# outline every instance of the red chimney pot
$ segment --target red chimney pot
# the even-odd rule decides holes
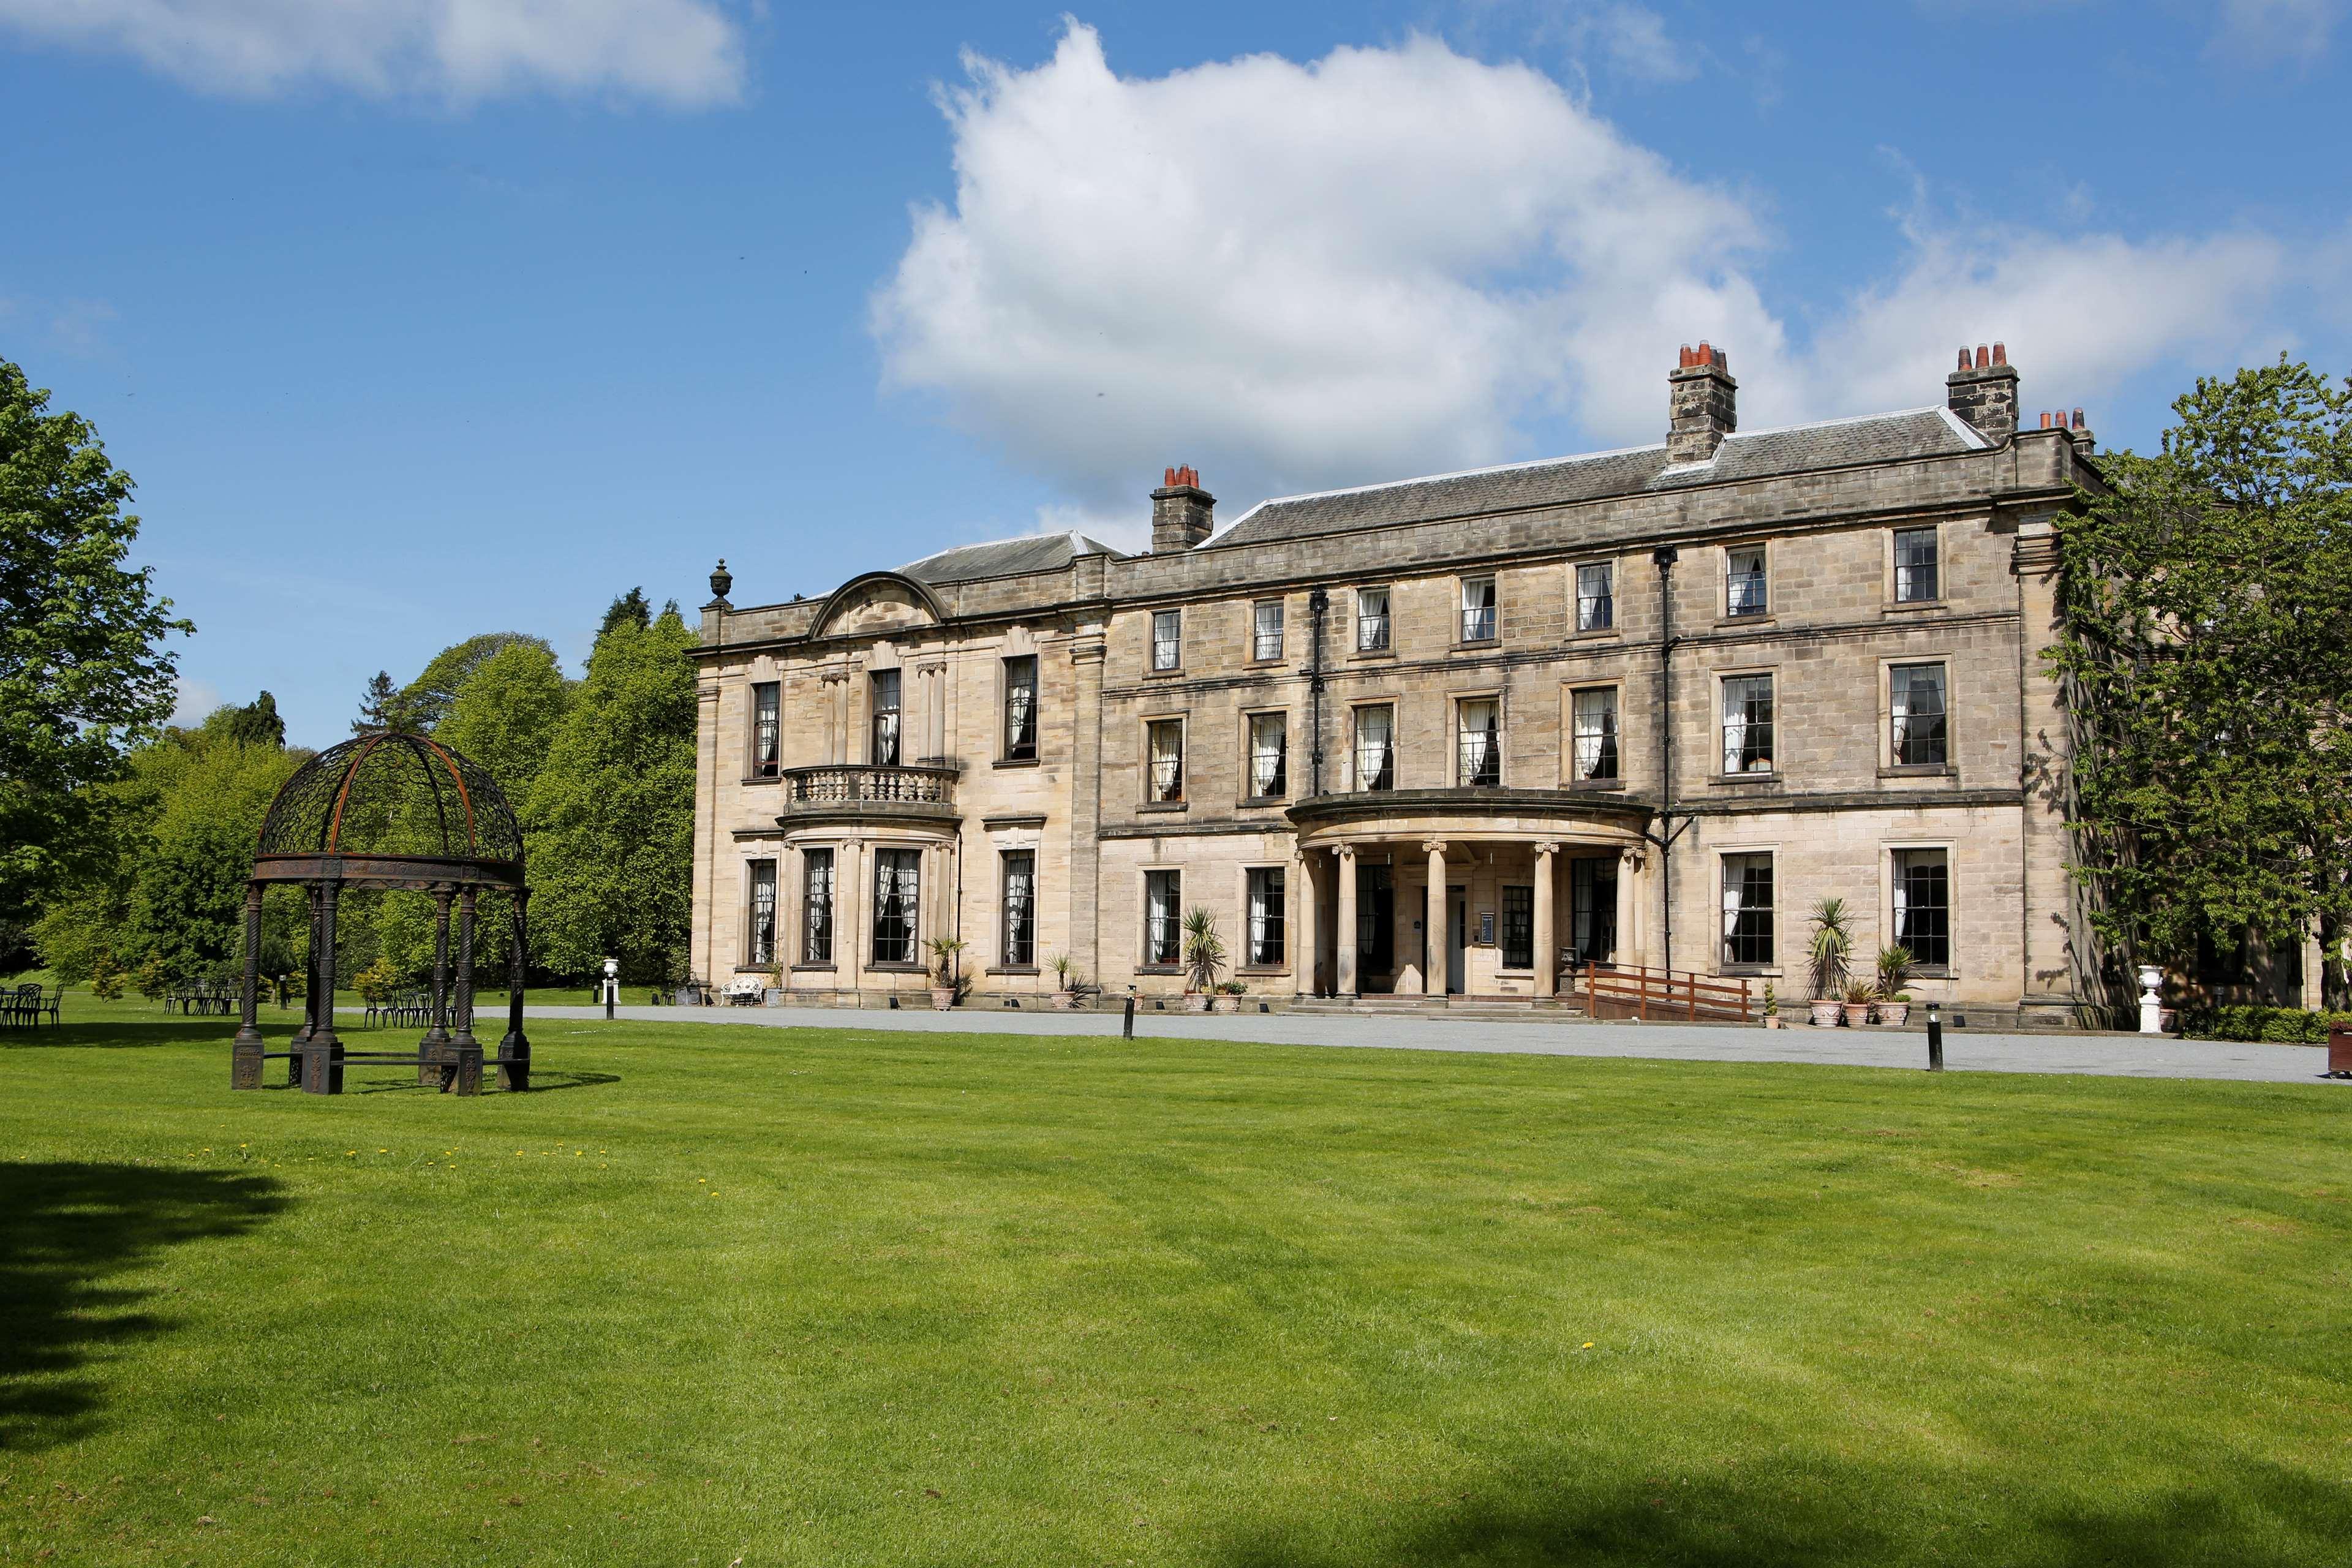
[[[1989,368],[1990,363],[1988,346],[1979,343],[1975,350],[1975,368],[1980,369]]]
[[[2073,410],[2073,416],[2072,423],[2074,429],[2085,429],[2084,410],[2078,407]]]
[[[1997,366],[2006,365],[2007,362],[2004,343],[1997,342],[1992,345],[1992,363]]]
[[[1964,372],[1971,368],[1970,355],[1966,346],[1962,346],[1958,351],[1957,370]]]

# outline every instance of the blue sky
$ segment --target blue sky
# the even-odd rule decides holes
[[[2284,350],[2352,370],[2352,198],[2343,179],[2344,0],[1761,7],[1671,4],[791,7],[706,0],[1,0],[0,352],[90,418],[139,485],[144,554],[198,634],[181,647],[191,705],[274,690],[298,740],[334,740],[377,668],[405,679],[445,644],[488,628],[541,632],[575,670],[602,606],[632,584],[693,607],[723,554],[743,604],[785,598],[960,542],[1074,525],[1133,543],[1162,465],[1193,463],[1229,519],[1265,495],[1659,438],[1675,345],[1706,336],[1729,349],[1748,427],[1935,402],[1958,343],[2005,339],[2032,408],[2084,405],[2106,443],[2149,445],[2187,380]]]

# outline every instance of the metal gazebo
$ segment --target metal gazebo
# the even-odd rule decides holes
[[[288,1058],[290,1079],[310,1093],[340,1094],[346,1061],[415,1061],[420,1083],[478,1094],[486,1059],[495,1064],[500,1089],[528,1089],[530,1052],[522,1023],[528,903],[521,832],[514,814],[488,771],[427,735],[384,730],[366,733],[312,757],[278,792],[262,828],[247,895],[241,1025],[233,1043],[232,1089],[259,1088],[267,1058]],[[414,1053],[348,1051],[336,1033],[333,1003],[338,901],[346,888],[414,889],[432,896],[436,912],[429,1026]],[[300,884],[309,889],[312,940],[305,1018],[287,1052],[266,1052],[257,1026],[258,957],[264,893],[272,883]],[[478,894],[485,888],[508,889],[513,898],[508,1029],[492,1058],[473,1033],[473,959]],[[452,904],[457,912],[453,974],[451,942]]]

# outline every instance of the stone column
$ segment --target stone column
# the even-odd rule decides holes
[[[1292,957],[1296,994],[1305,998],[1316,994],[1315,982],[1319,946],[1318,895],[1314,852],[1301,847],[1294,855],[1295,876],[1297,886],[1295,903],[1297,912],[1294,921],[1295,949]]]
[[[1427,955],[1424,993],[1433,996],[1447,995],[1451,980],[1446,858],[1447,841],[1433,839],[1423,842],[1428,866],[1424,919]]]
[[[689,932],[689,963],[695,974],[709,976],[715,956],[716,870],[719,852],[718,824],[721,796],[734,800],[740,788],[721,768],[720,682],[714,678],[697,681],[698,768],[691,871],[695,916]],[[749,769],[739,760],[739,773]]]
[[[263,1065],[263,1040],[257,1026],[259,963],[264,885],[257,880],[248,883],[244,922],[245,956],[240,1026],[232,1042],[232,1089],[258,1089]]]
[[[1645,858],[1633,848],[1621,851],[1617,885],[1617,940],[1614,958],[1619,964],[1647,965],[1648,956],[1641,928],[1647,905],[1640,891],[1640,880]]]
[[[860,989],[865,945],[860,916],[866,885],[862,840],[845,837],[837,850],[835,897],[836,914],[834,959],[837,987],[854,994]]]
[[[1541,1000],[1553,997],[1557,989],[1557,945],[1555,938],[1555,861],[1559,847],[1555,841],[1536,844],[1533,921],[1533,954],[1534,994]]]
[[[1350,998],[1358,994],[1358,939],[1356,847],[1344,844],[1336,847],[1337,907],[1335,994]]]

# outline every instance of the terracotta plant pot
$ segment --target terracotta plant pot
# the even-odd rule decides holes
[[[1208,994],[1187,993],[1183,998],[1183,1011],[1194,1013],[1207,1013],[1211,1011],[1212,999]]]
[[[955,1002],[955,987],[932,986],[929,991],[930,1000],[934,1010],[943,1012],[950,1010]]]
[[[1778,1029],[1783,1026],[1782,1020],[1777,1012],[1762,1015],[1763,1026],[1769,1029]]]
[[[1810,1023],[1814,1026],[1833,1027],[1838,1026],[1841,1017],[1842,1005],[1836,1001],[1816,1000],[1809,1004]]]
[[[1058,990],[1051,994],[1051,1006],[1055,1011],[1070,1011],[1076,1008],[1076,993],[1069,990]]]
[[[1865,1027],[1870,1020],[1871,1004],[1846,1003],[1841,1005],[1844,1024],[1850,1027]]]
[[[1213,1011],[1222,1014],[1237,1014],[1240,1010],[1240,998],[1230,994],[1220,994],[1213,998]]]
[[[1910,1005],[1906,1003],[1878,1004],[1877,1010],[1879,1024],[1899,1027],[1906,1023]]]

